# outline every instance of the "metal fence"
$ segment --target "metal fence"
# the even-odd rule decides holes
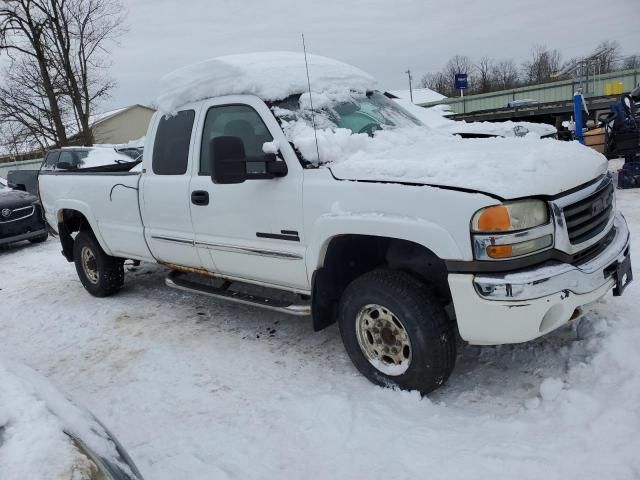
[[[0,177],[7,178],[8,171],[15,170],[20,170],[39,169],[43,159],[37,159],[35,160],[30,160],[4,163],[0,163]]]
[[[622,84],[622,91],[626,93],[634,89],[640,83],[640,68],[599,75],[585,79],[566,80],[539,85],[518,88],[483,94],[470,95],[463,97],[447,98],[440,101],[421,104],[421,106],[428,107],[441,104],[449,105],[454,113],[468,113],[480,110],[488,110],[507,107],[511,101],[530,99],[540,103],[569,100],[578,89],[582,88],[584,95],[588,97],[595,96],[603,96],[608,94],[606,85]]]

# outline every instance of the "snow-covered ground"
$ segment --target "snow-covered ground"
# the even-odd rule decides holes
[[[33,367],[97,415],[124,444],[147,479],[370,478],[525,479],[638,479],[640,470],[640,279],[631,285],[620,299],[609,296],[577,325],[568,326],[529,344],[497,347],[461,347],[457,367],[447,386],[427,397],[375,387],[357,373],[343,349],[336,326],[315,334],[308,321],[166,289],[163,284],[164,268],[145,265],[128,274],[124,290],[114,298],[94,299],[83,290],[72,264],[65,262],[55,239],[41,245],[22,245],[0,252],[0,348],[2,354]],[[640,239],[640,190],[618,191],[618,204],[627,217],[634,237]],[[640,257],[637,241],[632,246],[636,260]]]

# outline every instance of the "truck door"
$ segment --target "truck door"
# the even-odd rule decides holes
[[[149,130],[155,133],[154,138],[149,138],[144,154],[145,171],[141,187],[140,204],[145,230],[145,238],[154,257],[160,262],[199,268],[201,263],[194,245],[194,233],[190,216],[189,185],[191,176],[189,166],[189,160],[193,144],[193,128],[197,118],[197,112],[192,109],[186,109],[173,116],[158,115],[154,117],[155,127]]]
[[[302,184],[303,170],[294,152],[273,115],[264,103],[255,97],[237,96],[208,101],[202,110],[198,128],[199,134],[194,158],[199,160],[195,163],[191,183],[191,216],[195,233],[195,243],[205,268],[229,276],[256,282],[287,287],[296,290],[308,291],[309,285],[304,259],[305,241],[303,230]],[[286,162],[288,170],[286,176],[269,179],[250,179],[234,184],[217,184],[212,181],[212,140],[219,136],[234,137],[241,140],[244,158],[264,158],[263,144],[276,139],[282,148],[278,156]]]

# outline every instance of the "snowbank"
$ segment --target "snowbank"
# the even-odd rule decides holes
[[[0,358],[0,463],[0,479],[9,480],[63,478],[89,478],[93,465],[75,446],[65,431],[79,438],[93,451],[102,457],[111,459],[114,463],[118,462],[115,447],[100,424],[87,412],[77,407],[71,403],[47,381],[28,368]]]
[[[161,88],[163,92],[156,100],[160,111],[171,113],[184,104],[211,97],[234,94],[254,94],[266,101],[281,100],[291,95],[306,92],[308,88],[304,54],[292,52],[264,52],[259,53],[232,55],[215,58],[188,66],[172,72],[161,79]],[[357,91],[367,91],[375,88],[375,80],[368,74],[359,69],[336,60],[316,55],[308,55],[310,81],[312,91],[320,92],[349,89]]]

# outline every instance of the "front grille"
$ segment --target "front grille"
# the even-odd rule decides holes
[[[42,218],[38,211],[38,215],[30,215],[24,218],[14,221],[4,223],[0,223],[0,240],[32,232],[41,230],[45,228]]]
[[[613,240],[616,234],[616,229],[612,228],[605,236],[596,242],[596,243],[573,255],[572,264],[579,265],[589,261],[594,258],[605,250]]]
[[[34,208],[33,204],[32,206],[22,207],[14,209],[0,209],[0,223],[6,223],[15,221],[20,220],[26,218],[30,216],[34,213]],[[5,216],[5,210],[10,212],[8,216]]]
[[[591,196],[568,206],[564,207],[563,211],[570,243],[574,245],[580,244],[594,237],[603,231],[613,214],[613,206],[614,188],[611,182],[606,187],[596,192]]]

